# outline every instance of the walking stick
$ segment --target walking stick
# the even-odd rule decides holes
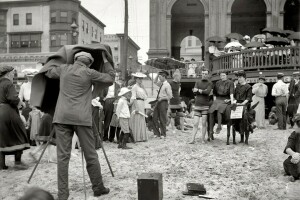
[[[44,153],[48,146],[55,132],[54,127],[51,132],[48,140],[47,143],[40,156],[37,163],[36,164],[27,182],[29,185],[31,178],[32,178],[34,173],[35,173],[36,169],[40,162],[42,158]]]
[[[85,199],[86,200],[87,199],[86,190],[85,174],[84,169],[84,159],[83,150],[81,149],[82,164],[83,176],[84,189]]]
[[[108,159],[104,148],[103,142],[101,139],[101,148],[103,152],[107,163],[112,176],[113,178],[114,176],[114,174],[111,167],[110,163]],[[94,119],[92,119],[93,123],[93,129],[97,131],[98,135],[99,133],[99,131],[95,123]]]

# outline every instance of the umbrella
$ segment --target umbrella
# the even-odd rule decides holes
[[[279,45],[285,45],[289,44],[289,43],[288,39],[280,37],[270,37],[272,38],[267,38],[265,42],[266,44]]]
[[[283,32],[288,36],[296,32],[293,32],[295,31],[290,30],[284,30]]]
[[[280,34],[278,35],[286,36],[286,35],[283,30],[277,27],[269,27],[262,30],[263,33],[269,33],[273,35]]]
[[[205,41],[212,42],[225,42],[225,39],[219,36],[214,36],[207,38],[207,40]]]
[[[288,36],[288,38],[292,40],[296,40],[300,41],[300,32],[294,32],[294,33]]]
[[[241,34],[237,33],[230,33],[228,34],[224,37],[231,39],[242,40],[243,38],[243,36]]]
[[[234,42],[236,41],[232,42],[231,42],[227,44],[224,48],[238,47],[242,47],[243,45],[238,42]]]
[[[259,42],[251,42],[246,44],[245,43],[244,47],[249,48],[259,47],[263,47],[267,45],[264,44]]]
[[[172,58],[164,57],[166,58],[160,58],[150,59],[145,62],[146,64],[159,69],[163,69],[168,70],[172,69],[183,68],[185,67],[185,63],[179,61]]]

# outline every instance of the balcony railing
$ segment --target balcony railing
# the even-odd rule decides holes
[[[252,71],[274,70],[285,69],[295,69],[300,66],[300,47],[275,47],[277,48],[254,50],[246,50],[236,53],[229,53],[221,56],[212,60],[213,64],[213,70],[212,68],[213,75],[222,72],[231,72],[239,70]]]

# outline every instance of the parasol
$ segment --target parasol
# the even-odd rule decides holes
[[[242,47],[243,45],[238,42],[234,41],[235,42],[231,42],[227,44],[226,45],[224,48],[239,47]]]
[[[288,36],[296,32],[293,32],[295,31],[290,30],[284,30],[283,32]]]
[[[212,42],[225,42],[225,39],[221,37],[217,36],[213,36],[206,39],[208,40],[205,41]]]
[[[280,37],[270,37],[272,38],[267,38],[265,42],[266,44],[279,45],[285,45],[289,44],[289,43],[288,39]]]
[[[265,47],[266,45],[262,43],[258,42],[252,42],[245,44],[244,47],[249,48],[250,48]]]
[[[291,40],[296,40],[300,41],[300,32],[295,32],[290,35],[287,37]]]
[[[185,63],[179,61],[172,58],[164,57],[165,58],[160,58],[150,59],[145,62],[145,64],[146,64],[159,69],[169,70],[172,69],[185,68]]]
[[[224,37],[231,39],[242,40],[243,38],[243,36],[241,34],[237,33],[230,33],[228,34]]]
[[[269,33],[273,35],[277,35],[286,36],[286,35],[283,30],[277,27],[269,27],[262,30],[263,33]]]

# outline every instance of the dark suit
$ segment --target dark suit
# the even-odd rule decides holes
[[[88,173],[92,184],[92,188],[94,192],[100,192],[104,190],[104,185],[102,179],[101,170],[98,158],[98,155],[95,149],[95,145],[92,127],[92,107],[91,103],[92,97],[92,84],[97,82],[98,83],[113,84],[113,77],[108,74],[100,73],[92,69],[87,68],[83,63],[77,61],[72,65],[64,65],[57,67],[50,68],[46,74],[49,78],[60,79],[60,89],[54,116],[53,123],[55,124],[55,128],[57,141],[57,156],[58,162],[57,166],[58,178],[58,200],[67,200],[69,196],[68,181],[68,168],[71,151],[72,139],[74,132],[76,132],[86,159]],[[112,74],[113,69],[111,68],[108,73]]]
[[[111,129],[110,134],[108,132],[113,114],[114,108],[114,103],[117,97],[120,90],[120,88],[119,84],[115,83],[114,86],[114,96],[113,98],[109,98],[105,99],[103,108],[104,114],[104,132],[103,141],[108,140],[108,136],[110,136],[110,141],[114,139],[114,137],[115,129],[113,128]],[[106,97],[108,92],[108,88],[104,90],[103,97]]]
[[[289,86],[289,93],[290,95],[288,101],[287,114],[289,117],[292,128],[294,125],[293,118],[297,111],[300,101],[300,81],[296,84],[295,80],[293,79],[292,79]]]

